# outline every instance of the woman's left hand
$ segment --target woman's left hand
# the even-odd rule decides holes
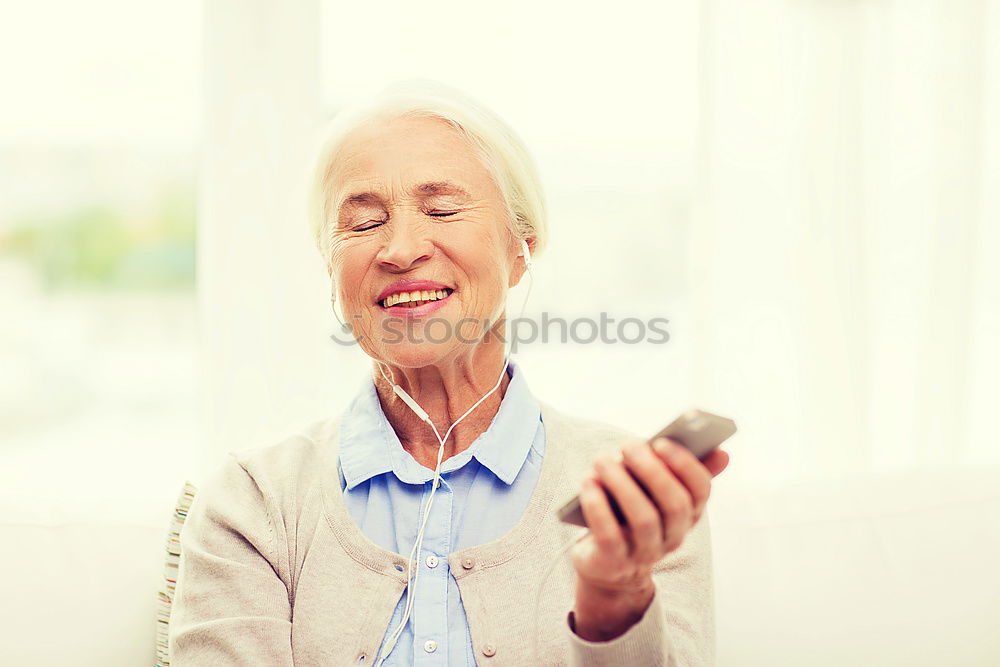
[[[655,589],[652,577],[653,565],[681,545],[685,535],[701,518],[710,494],[712,478],[722,472],[728,464],[729,454],[718,448],[701,462],[683,446],[664,438],[654,441],[652,448],[644,440],[623,445],[621,460],[607,453],[595,458],[593,475],[583,481],[579,498],[590,532],[573,547],[572,557],[577,576],[576,605],[574,609],[574,629],[579,636],[594,641],[606,641],[620,635],[640,618],[652,599]],[[614,496],[628,522],[626,526],[619,524],[604,493],[605,489]],[[648,496],[636,479],[649,491]]]

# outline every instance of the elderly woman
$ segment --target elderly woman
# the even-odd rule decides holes
[[[522,280],[547,240],[542,190],[529,154],[511,130],[489,110],[451,88],[427,85],[391,87],[373,102],[337,116],[319,153],[314,186],[314,231],[332,282],[333,298],[363,349],[373,360],[372,374],[343,414],[314,423],[273,446],[237,451],[200,486],[181,534],[182,552],[170,632],[173,667],[220,665],[708,665],[714,661],[714,618],[709,526],[703,515],[712,479],[729,461],[720,449],[702,462],[667,439],[651,444],[617,428],[563,414],[533,397],[524,374],[505,354],[506,294]],[[555,510],[578,493],[589,531],[559,521]],[[626,523],[614,515],[607,494],[617,499]]]

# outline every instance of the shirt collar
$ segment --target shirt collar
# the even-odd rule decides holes
[[[406,452],[385,416],[378,398],[373,377],[369,376],[345,413],[340,425],[340,462],[348,490],[373,477],[391,471],[404,483],[419,484],[433,479],[433,471],[419,464]],[[510,381],[498,411],[488,428],[464,451],[442,463],[442,473],[453,471],[463,466],[473,457],[506,484],[511,485],[521,469],[533,443],[540,417],[539,404],[528,388],[522,371],[511,360],[508,371]]]

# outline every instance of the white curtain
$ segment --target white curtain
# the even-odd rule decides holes
[[[304,166],[319,113],[318,2],[306,1],[279,5],[265,1],[207,0],[205,4],[205,141],[198,216],[197,283],[201,327],[202,419],[204,446],[199,459],[192,462],[190,476],[197,482],[231,450],[271,445],[319,413],[316,386],[325,341],[324,294],[319,261],[308,237],[302,188]]]
[[[405,75],[427,75],[464,87],[494,107],[520,131],[539,159],[552,211],[553,244],[540,261],[527,314],[670,317],[672,341],[666,346],[529,345],[520,355],[539,395],[563,407],[647,432],[687,405],[703,406],[737,419],[732,477],[779,480],[918,466],[960,465],[1000,461],[991,412],[1000,372],[1000,284],[997,186],[1000,182],[1000,28],[996,1],[708,1],[695,9],[627,3],[613,16],[565,7],[538,13],[516,2],[496,26],[453,11],[434,16],[390,0],[367,6],[312,2],[288,7],[210,0],[206,17],[207,135],[199,245],[208,459],[231,448],[268,443],[308,420],[339,411],[366,370],[359,350],[333,346],[324,272],[307,236],[301,205],[300,170],[316,125],[342,101]],[[398,17],[391,37],[372,50],[368,33],[343,29],[377,17]],[[510,29],[520,24],[520,48],[510,51]]]
[[[807,2],[779,0],[748,3],[717,0],[703,4],[701,32],[701,119],[700,184],[691,247],[698,331],[695,380],[700,395],[736,414],[742,430],[739,473],[756,478],[817,476],[913,466],[1000,461],[994,417],[1000,371],[1000,230],[1000,49],[1000,5],[994,2],[912,1]]]

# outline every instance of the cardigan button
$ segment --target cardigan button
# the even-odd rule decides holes
[[[493,657],[496,653],[496,647],[490,644],[488,644],[483,647],[482,652],[484,656],[489,657]]]
[[[467,557],[463,558],[461,564],[464,569],[469,570],[473,568],[475,564],[474,559]]]

